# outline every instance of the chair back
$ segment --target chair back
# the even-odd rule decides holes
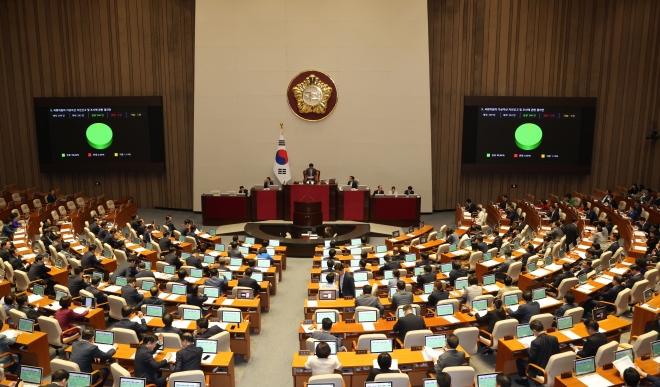
[[[114,295],[108,296],[108,300],[110,308],[109,314],[110,318],[117,320],[123,319],[121,312],[123,306],[127,305],[125,299]]]
[[[7,320],[7,316],[8,318],[6,311],[4,307],[0,308],[0,322],[1,320],[4,324]]]
[[[618,347],[619,343],[616,341],[611,341],[605,345],[600,346],[597,351],[595,358],[596,368],[601,367],[605,364],[612,363],[615,359],[614,352]]]
[[[65,344],[62,341],[62,331],[58,321],[54,318],[42,316],[38,317],[38,321],[41,331],[47,333],[48,341],[49,345],[56,347],[61,347]],[[80,335],[79,332],[76,336],[72,336],[71,339],[75,338]]]
[[[562,280],[558,288],[557,298],[555,299],[559,300],[563,300],[564,297],[566,293],[579,283],[578,279],[574,277],[570,277],[572,278],[566,278]]]
[[[434,231],[429,234],[428,241],[436,240],[437,238],[438,231]]]
[[[496,322],[495,326],[494,326],[492,335],[493,337],[493,342],[491,346],[492,350],[496,350],[498,345],[499,339],[504,337],[508,335],[515,336],[516,330],[516,325],[518,325],[518,321],[515,319],[508,319]]]
[[[603,262],[610,262],[612,257],[612,252],[608,251],[607,251],[603,253],[602,253],[600,257],[602,263]]]
[[[507,272],[507,276],[511,277],[513,281],[513,282],[517,282],[522,268],[522,262],[514,262],[510,264]]]
[[[114,210],[115,209],[115,205],[113,200],[108,200],[106,203],[106,207],[110,210]]]
[[[573,325],[577,325],[581,321],[584,311],[585,310],[581,307],[577,307],[565,311],[564,316],[572,316],[573,324]]]
[[[403,344],[405,348],[410,348],[413,346],[425,346],[425,337],[433,335],[432,331],[428,329],[423,329],[421,330],[415,330],[407,332]]]
[[[169,379],[169,385],[174,386],[176,381],[199,382],[201,387],[206,387],[206,377],[203,370],[194,370],[192,371],[187,371],[177,372],[170,374]]]
[[[659,273],[657,269],[650,269],[649,271],[648,269],[644,275],[645,279],[649,282],[648,287],[648,288],[652,289],[656,289],[658,279],[658,275]]]
[[[476,373],[473,367],[467,366],[455,366],[451,367],[447,367],[442,370],[451,376],[451,387],[464,387],[473,386]]]
[[[356,348],[357,349],[369,349],[370,347],[370,341],[376,339],[385,339],[387,338],[385,334],[384,334],[378,333],[380,334],[363,334],[359,336],[357,341]]]
[[[29,277],[28,276],[26,272],[19,270],[18,270],[13,273],[17,292],[23,292],[28,290],[30,283]]]
[[[311,376],[306,384],[333,384],[337,387],[341,387],[345,385],[341,374],[328,374],[327,375],[323,375]]]
[[[137,343],[139,342],[138,337],[136,332],[130,329],[120,328],[112,328],[111,331],[115,333],[115,343],[126,344]]]
[[[167,262],[163,261],[157,261],[156,263],[156,267],[157,271],[162,272],[163,272],[164,268],[164,267],[168,265]]]
[[[441,260],[440,259],[441,254],[449,252],[450,248],[450,244],[446,243],[444,243],[438,247],[437,254],[437,260]]]
[[[185,238],[187,243],[190,243],[192,247],[192,251],[193,250],[197,249],[197,244],[196,239],[190,236],[186,236]]]
[[[81,289],[79,292],[80,296],[90,298],[95,298],[94,294],[84,289]]]
[[[645,301],[644,300],[644,292],[649,284],[649,280],[641,280],[636,282],[633,286],[631,290],[631,296],[629,302],[630,305]]]
[[[9,314],[11,318],[13,324],[17,324],[20,318],[27,319],[27,317],[25,313],[14,308],[13,308],[9,310]],[[5,307],[1,308],[4,309],[4,308]]]
[[[480,251],[472,253],[471,254],[469,260],[470,269],[468,270],[472,271],[476,270],[476,264],[482,260],[483,258],[483,253]]]
[[[613,255],[612,258],[618,261],[619,260],[622,258],[624,249],[623,247],[619,247]]]
[[[544,313],[542,314],[536,315],[532,317],[530,321],[538,320],[542,322],[544,329],[546,330],[552,326],[552,323],[554,319],[553,315],[549,313]]]
[[[496,257],[498,253],[498,249],[495,247],[490,249],[486,252],[491,254],[491,257]]]
[[[217,334],[210,337],[209,339],[212,340],[217,340],[218,342],[218,352],[232,352],[230,345],[230,334],[227,330]]]
[[[51,369],[56,370],[62,369],[67,371],[70,372],[80,372],[80,369],[78,364],[74,362],[55,357],[50,361]]]
[[[355,312],[353,316],[353,319],[357,319],[358,312],[363,311],[376,311],[377,319],[380,319],[380,311],[378,308],[365,306],[358,306],[355,308]],[[373,292],[373,287],[372,289],[372,294]]]
[[[571,351],[556,354],[551,356],[545,369],[549,380],[542,380],[543,376],[539,378],[544,386],[545,387],[553,387],[555,382],[556,377],[560,376],[563,372],[572,372],[574,367],[574,363],[576,358],[576,354]]]
[[[654,330],[649,332],[638,336],[635,342],[632,347],[634,356],[636,358],[640,357],[646,354],[652,354],[652,348],[651,343],[657,340],[658,336],[658,332]]]
[[[478,351],[478,343],[479,329],[476,327],[469,327],[467,328],[461,328],[455,329],[453,333],[459,338],[459,343],[462,348],[470,355],[475,355]]]
[[[391,387],[409,387],[410,383],[409,376],[405,373],[389,373],[385,374],[380,374],[375,376],[374,382],[391,382]],[[452,378],[452,386],[453,384],[453,380]],[[334,385],[337,386],[339,385]]]
[[[114,250],[113,252],[115,256],[117,265],[118,266],[122,264],[127,261],[127,258],[125,252],[121,250]]]
[[[182,343],[179,335],[175,333],[162,333],[163,337],[163,344],[164,348],[175,348],[179,349],[182,348]]]
[[[187,309],[195,309],[200,310],[200,314],[203,316],[204,316],[204,312],[203,311],[199,306],[187,304],[179,304],[177,310],[179,316],[183,316],[183,312],[184,308]]]
[[[527,260],[527,265],[533,264],[537,264],[539,259],[538,255],[532,255],[534,256],[530,256]]]
[[[71,295],[69,290],[68,287],[62,285],[56,284],[54,286],[54,290],[57,291],[66,292],[66,294],[70,296]]]
[[[614,315],[618,317],[628,311],[628,302],[631,294],[631,290],[626,288],[618,293],[615,303],[616,309]]]
[[[76,206],[74,202],[73,201],[69,201],[66,203],[68,211],[74,211],[76,210]]]
[[[487,306],[490,307],[492,306],[494,300],[494,296],[490,294],[486,294],[488,295],[475,296],[474,301],[481,300],[487,300]],[[471,308],[471,305],[470,306]]]
[[[119,387],[119,382],[121,377],[130,377],[132,376],[129,371],[122,367],[122,366],[115,362],[110,364],[110,369],[113,379],[113,383],[112,387]]]

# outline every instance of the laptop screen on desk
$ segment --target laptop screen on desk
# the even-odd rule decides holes
[[[163,308],[165,308],[161,305],[146,305],[146,314],[149,318],[150,317],[162,318],[163,314]]]
[[[378,245],[380,246],[376,246],[376,253],[386,253],[387,251],[387,246],[383,245]]]
[[[454,305],[450,304],[439,304],[437,305],[436,306],[436,315],[439,316],[446,316],[453,315],[454,313]]]
[[[586,284],[587,282],[587,275],[583,274],[579,276],[578,275],[579,284],[582,285]]]
[[[244,243],[252,245],[255,244],[255,238],[251,237],[246,237]]]
[[[486,261],[492,260],[492,253],[488,252],[483,255],[483,260]]]
[[[186,259],[190,257],[191,255],[192,254],[183,252],[182,254],[181,252],[181,259],[185,260]]]
[[[358,311],[357,314],[357,322],[360,323],[373,323],[377,321],[377,311],[373,310],[374,311]]]
[[[184,381],[175,381],[173,387],[202,387],[200,382]]]
[[[531,329],[529,324],[520,324],[516,326],[516,336],[518,339],[531,336],[533,335],[532,329]]]
[[[120,377],[120,380],[119,387],[145,387],[146,383],[146,379],[142,378],[122,377]]]
[[[460,280],[456,280],[455,283],[455,290],[457,290],[457,291],[467,287],[468,285],[468,281],[467,279],[464,279]]]
[[[355,247],[357,248],[351,248],[350,251],[350,255],[357,256],[361,256],[362,250],[360,247]]]
[[[215,244],[215,251],[223,252],[225,251],[225,247],[224,244]]]
[[[483,285],[488,286],[486,285],[491,285],[495,284],[496,281],[495,274],[489,274],[487,275],[483,275],[482,279],[483,283]]]
[[[397,318],[401,318],[405,316],[405,314],[403,308],[398,308],[397,311]],[[412,309],[412,314],[415,315],[417,315],[417,309],[415,308]]]
[[[203,261],[205,263],[210,265],[215,263],[215,257],[211,255],[205,255]]]
[[[117,278],[116,276],[116,285],[119,286],[123,286],[127,285],[127,279],[126,277],[122,277],[118,276]]]
[[[336,313],[334,312],[317,312],[316,315],[316,323],[317,325],[321,324],[323,319],[325,318],[329,318],[333,323],[336,323]]]
[[[406,254],[405,257],[406,262],[415,262],[416,260],[416,254]]]
[[[586,357],[588,358],[576,359],[575,362],[575,372],[576,376],[579,376],[595,372],[596,369],[595,364],[595,357]]]
[[[242,322],[242,313],[239,311],[222,311],[221,318],[223,322],[232,323],[238,323]]]
[[[566,316],[564,317],[558,317],[557,320],[557,328],[558,330],[571,329],[573,326],[573,320],[572,316]]]
[[[68,295],[68,293],[64,291],[56,291],[55,297],[56,301],[58,301],[63,297]]]
[[[654,358],[658,356],[660,356],[660,341],[655,341],[651,343],[652,349],[652,353]]]
[[[653,288],[652,288],[644,291],[644,299],[645,303],[649,303],[653,298]]]
[[[392,382],[365,382],[364,387],[392,387]]]
[[[444,274],[451,272],[452,268],[452,264],[451,263],[441,264],[441,272]]]
[[[262,282],[263,280],[263,273],[255,273],[254,271],[251,277],[251,278],[258,282]]]
[[[187,286],[183,284],[172,284],[172,294],[181,295],[186,295]]]
[[[155,287],[155,282],[153,281],[143,280],[141,284],[141,288],[144,290],[150,290],[154,285]]]
[[[440,348],[444,348],[446,345],[446,335],[442,334],[438,335],[433,335],[425,336],[425,345],[426,347],[435,349]]]
[[[546,290],[545,288],[541,288],[539,289],[534,289],[533,292],[533,299],[536,300],[541,299],[546,297]]]
[[[628,349],[621,350],[619,351],[615,351],[614,355],[616,360],[620,359],[624,357],[628,357],[630,360],[634,362],[634,356],[632,350],[632,348],[628,348]]]
[[[163,271],[165,274],[174,275],[176,270],[176,266],[172,265],[166,265],[165,267],[164,265]]]
[[[40,385],[42,380],[42,373],[43,369],[39,367],[21,366],[20,369],[20,378],[24,381],[22,382],[33,384]]]
[[[472,308],[478,311],[486,310],[488,306],[488,301],[484,299],[485,300],[474,300],[472,303]]]
[[[360,261],[360,259],[354,259],[350,260],[350,267],[355,267],[355,268],[359,267]]]
[[[69,372],[69,377],[67,383],[67,387],[87,387],[91,386],[91,374],[87,373]]]
[[[114,344],[114,332],[110,331],[100,330],[96,330],[95,333],[95,343],[102,344],[110,345]]]
[[[104,277],[104,273],[102,272],[93,272],[92,274],[92,278],[95,277],[97,277],[102,281]]]
[[[211,298],[218,298],[219,296],[219,288],[210,287],[206,286],[205,288],[204,286],[204,295]]]
[[[217,349],[217,344],[218,344],[217,340],[197,339],[195,341],[195,346],[200,347],[203,349],[203,353],[208,353],[217,354],[218,350]]]
[[[34,328],[34,321],[29,319],[19,318],[17,329],[21,331],[32,333]]]
[[[432,283],[425,283],[423,286],[423,290],[425,294],[430,294],[433,292],[434,288],[434,284]]]
[[[517,305],[519,302],[518,294],[509,294],[511,295],[506,295],[504,298],[504,302],[505,306]]]
[[[271,261],[268,259],[257,259],[256,261],[257,265],[255,265],[259,268],[270,268],[271,264]]]
[[[193,278],[202,278],[203,274],[203,269],[190,269],[190,276]]]
[[[438,387],[438,384],[436,379],[423,379],[423,382],[422,387]]]
[[[384,276],[384,279],[390,279],[394,278],[392,270],[384,270],[383,272]]]
[[[230,258],[230,266],[242,266],[243,260],[242,258]]]
[[[242,246],[237,249],[243,254],[246,255],[250,254],[249,253],[249,248],[247,247]]]
[[[377,353],[392,352],[393,350],[393,340],[391,339],[374,339],[370,340],[370,351],[373,355],[373,353]]]
[[[33,286],[33,294],[43,296],[44,294],[45,287],[41,285],[35,284]]]
[[[336,355],[337,353],[337,341],[315,341],[314,344],[314,352],[316,355],[316,349],[318,345],[322,342],[324,342],[328,344],[331,350],[331,355]]]
[[[536,268],[537,264],[535,263],[528,263],[527,266],[527,270],[528,272],[532,272],[536,270]]]
[[[353,238],[355,239],[351,239],[351,245],[354,246],[360,246],[361,244],[361,239],[359,238]]]
[[[477,376],[477,387],[496,387],[497,384],[496,379],[498,373],[492,373],[488,374],[481,374]]]
[[[368,273],[366,272],[357,272],[353,274],[354,280],[355,281],[367,281],[368,279]]]
[[[415,276],[419,276],[419,275],[423,274],[424,270],[424,268],[422,267],[415,267],[413,270],[413,272]]]
[[[269,239],[269,246],[275,247],[279,247],[280,246],[280,242],[279,240],[275,240],[271,239],[270,241]]]

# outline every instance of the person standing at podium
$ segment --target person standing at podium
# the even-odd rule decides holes
[[[266,177],[266,179],[264,181],[263,188],[270,188],[270,187],[273,183],[271,178],[270,177]]]
[[[358,184],[355,180],[354,176],[350,175],[349,178],[347,185],[349,185],[352,191],[353,190],[357,190],[358,188]]]
[[[315,182],[317,171],[314,167],[314,163],[310,163],[308,167],[305,171],[305,184],[315,184]]]
[[[373,193],[373,196],[378,195],[384,195],[385,193],[383,189],[382,185],[379,185],[377,191],[376,189]]]

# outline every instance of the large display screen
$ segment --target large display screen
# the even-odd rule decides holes
[[[35,120],[41,172],[162,172],[165,168],[163,114],[161,97],[92,97],[88,98],[34,98]]]
[[[462,171],[468,173],[533,173],[590,174],[595,121],[596,98],[501,97],[465,97],[462,154]]]

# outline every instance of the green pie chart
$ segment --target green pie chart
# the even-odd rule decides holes
[[[515,136],[515,143],[520,149],[529,151],[537,148],[541,144],[543,133],[542,129],[537,125],[533,123],[526,123],[521,125],[516,129]]]
[[[113,137],[113,132],[111,128],[107,125],[103,123],[94,123],[89,126],[86,131],[86,136],[88,144],[92,147],[99,150],[105,149],[109,147],[112,143]]]

